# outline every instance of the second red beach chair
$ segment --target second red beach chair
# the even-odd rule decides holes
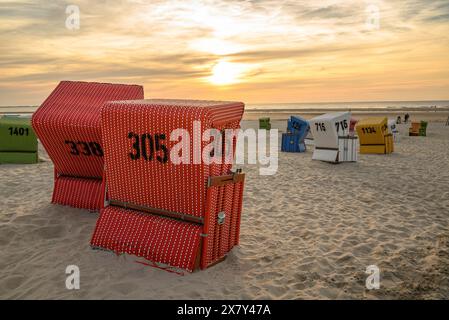
[[[105,101],[118,100],[140,99],[144,96],[143,87],[135,85],[129,85],[82,82],[62,81],[32,116],[32,125],[37,135],[47,152],[54,165],[54,187],[52,203],[92,210],[98,210],[104,206],[105,194],[105,184],[103,178],[104,163],[103,158],[104,154],[102,145],[100,121],[101,109]]]

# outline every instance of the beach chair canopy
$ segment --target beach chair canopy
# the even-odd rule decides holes
[[[215,138],[201,139],[201,135],[213,128],[221,137],[226,129],[239,129],[245,105],[239,102],[198,101],[182,100],[138,100],[106,103],[102,113],[103,139],[105,151],[106,176],[111,206],[102,210],[92,242],[92,246],[138,255],[153,261],[190,270],[194,270],[196,261],[201,261],[201,267],[207,267],[220,259],[238,243],[243,182],[230,172],[233,163],[206,163],[200,154],[215,155],[217,162],[224,162],[226,147],[234,152],[237,138],[232,136],[229,144],[223,140],[211,145]],[[200,234],[208,234],[202,238],[202,256],[198,259]],[[125,245],[130,241],[147,249],[143,250]],[[139,215],[139,211],[148,212],[151,217],[147,219]],[[126,235],[120,232],[124,228],[131,233]],[[114,223],[122,220],[120,228]],[[146,232],[151,229],[151,240]],[[182,161],[177,155],[185,155]],[[135,230],[134,236],[130,230]],[[183,217],[178,221],[171,221]]]
[[[0,118],[0,163],[36,163],[38,160],[38,147],[37,138],[31,124],[31,116],[6,115],[1,117]]]
[[[135,85],[128,85],[82,82],[62,81],[38,109],[34,114],[32,120],[33,126],[55,167],[56,173],[78,177],[103,177],[103,161],[101,145],[100,111],[105,101],[143,98],[143,87]]]
[[[351,115],[350,112],[337,112],[335,113],[330,113],[319,116],[314,118],[310,120],[310,127],[314,138],[315,146],[318,148],[323,148],[338,149],[338,136],[347,136],[349,133],[349,128]]]
[[[62,81],[32,116],[33,127],[54,165],[55,173],[55,187],[53,195],[53,203],[56,203],[94,210],[101,204],[104,194],[102,181],[104,164],[103,157],[104,153],[102,143],[100,121],[101,109],[106,101],[116,100],[137,99],[143,98],[143,86],[131,85]]]
[[[291,116],[288,122],[288,128],[287,128],[289,132],[294,134],[299,135],[299,141],[303,141],[307,135],[309,131],[309,122],[306,120],[300,117],[296,116]]]

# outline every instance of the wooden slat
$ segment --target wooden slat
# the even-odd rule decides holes
[[[236,173],[234,174],[222,176],[209,177],[208,183],[208,187],[219,186],[223,186],[230,183],[235,183],[244,182],[245,176],[245,174],[240,173]]]
[[[127,209],[131,209],[155,215],[186,221],[199,224],[204,224],[204,219],[200,217],[196,217],[194,216],[181,213],[173,212],[166,210],[148,207],[138,205],[114,200],[110,200],[110,204],[116,206],[121,207]]]

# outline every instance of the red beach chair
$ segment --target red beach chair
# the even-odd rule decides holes
[[[219,143],[211,150],[207,149],[208,142],[202,141],[201,134],[206,130],[214,128],[223,134],[224,129],[239,129],[244,109],[244,103],[229,102],[167,100],[138,100],[107,103],[102,112],[103,141],[105,150],[106,175],[110,205],[101,211],[91,242],[92,248],[109,250],[118,253],[127,253],[142,257],[166,268],[174,267],[192,271],[198,268],[206,268],[224,259],[226,255],[239,241],[244,174],[231,172],[232,163],[199,163],[195,164],[195,133],[199,134],[199,148],[223,160],[225,145],[229,145],[235,152],[236,136],[226,143]],[[172,151],[179,142],[177,135],[172,142],[171,134],[180,128],[185,129],[181,141],[187,143],[180,153],[187,154],[188,163],[175,163],[172,158]],[[199,120],[202,128],[198,127]]]
[[[349,134],[350,136],[354,136],[355,134],[355,127],[358,122],[358,120],[355,120],[357,119],[351,117],[350,121]]]
[[[138,99],[143,98],[143,87],[135,85],[130,85],[95,83],[62,81],[32,116],[32,126],[54,164],[54,189],[52,203],[54,203],[92,210],[98,210],[104,206],[105,194],[105,184],[103,178],[103,171],[104,165],[100,121],[101,108],[106,101],[117,100]]]

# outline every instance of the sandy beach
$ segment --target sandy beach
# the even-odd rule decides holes
[[[136,257],[91,250],[89,243],[99,213],[50,204],[53,185],[53,165],[40,145],[40,163],[36,165],[0,165],[0,298],[5,299],[285,299],[449,299],[449,128],[440,122],[430,122],[427,137],[407,137],[408,125],[400,125],[401,139],[392,155],[359,155],[359,162],[334,165],[312,160],[313,147],[303,154],[279,153],[279,170],[275,176],[260,176],[256,165],[244,165],[246,176],[240,247],[234,249],[224,262],[204,271],[182,276],[136,263]],[[81,273],[81,290],[69,291],[65,286],[67,265],[78,265]],[[381,272],[380,290],[367,290],[365,269],[370,265],[377,265]],[[285,131],[286,121],[273,121],[273,127]],[[243,121],[243,128],[257,127],[257,121]]]

